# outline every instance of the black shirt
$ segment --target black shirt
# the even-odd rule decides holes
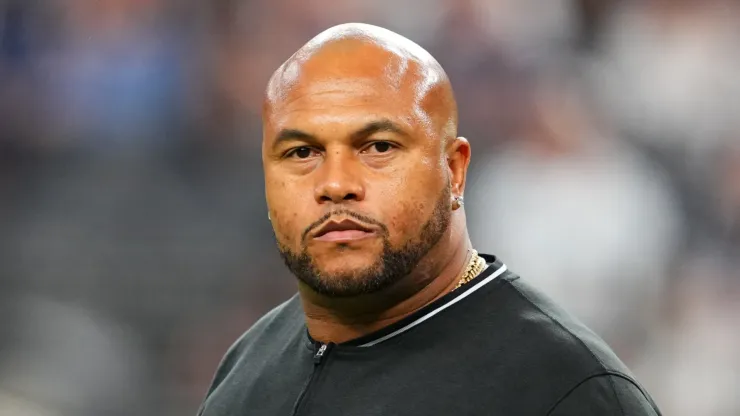
[[[587,328],[509,270],[493,256],[483,255],[489,267],[472,281],[401,320],[377,332],[346,343],[325,345],[314,342],[307,332],[300,299],[296,296],[264,316],[230,348],[220,365],[199,414],[203,416],[244,416],[314,415],[318,416],[423,415],[431,416],[498,415],[626,415],[635,416],[660,414],[650,397],[605,343]]]

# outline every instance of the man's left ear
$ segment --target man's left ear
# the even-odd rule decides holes
[[[449,170],[450,177],[451,193],[453,197],[463,196],[466,180],[467,171],[469,166],[471,154],[471,148],[467,139],[463,137],[458,137],[448,143],[446,151],[447,155],[447,166]]]

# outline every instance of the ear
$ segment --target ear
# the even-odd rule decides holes
[[[446,147],[447,168],[449,169],[451,192],[453,197],[459,196],[463,196],[466,181],[466,177],[470,161],[471,153],[471,148],[467,139],[463,137],[458,137],[449,142]]]

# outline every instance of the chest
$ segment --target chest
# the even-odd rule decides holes
[[[430,415],[537,415],[545,413],[554,393],[549,392],[547,384],[528,376],[529,369],[513,366],[494,358],[468,357],[451,354],[420,354],[418,350],[406,353],[399,351],[389,355],[329,353],[318,362],[312,360],[280,365],[255,371],[237,370],[232,372],[209,398],[203,416],[271,415],[323,416]]]

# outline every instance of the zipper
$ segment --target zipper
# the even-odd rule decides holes
[[[322,363],[326,362],[326,357],[329,350],[333,343],[326,344],[320,343],[315,344],[313,359],[314,364],[312,373],[308,381],[295,402],[292,415],[296,416],[304,406],[306,398],[312,385],[317,378],[323,368]]]
[[[315,365],[319,365],[320,364],[325,353],[329,345],[325,344],[321,344],[321,345],[318,350],[315,354],[314,357],[314,361]]]

